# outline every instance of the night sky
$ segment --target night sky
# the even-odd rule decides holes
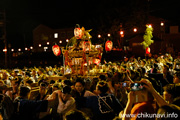
[[[59,28],[74,27],[77,23],[84,27],[88,29],[92,28],[95,32],[104,29],[108,29],[112,24],[116,20],[123,22],[132,18],[138,14],[152,15],[170,20],[176,25],[179,25],[180,17],[179,10],[180,12],[180,5],[177,0],[167,0],[169,1],[163,0],[76,0],[37,0],[0,0],[0,10],[5,9],[6,13],[7,37],[8,42],[15,48],[22,48],[26,45],[27,46],[32,46],[32,30],[40,24],[46,25],[52,28]],[[3,46],[2,41],[0,46]]]

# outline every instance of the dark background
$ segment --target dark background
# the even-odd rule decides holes
[[[174,24],[179,25],[180,15],[179,13],[180,9],[178,0],[167,0],[169,1],[161,0],[0,0],[0,8],[5,9],[6,15],[6,23],[7,35],[8,43],[12,43],[12,47],[24,47],[24,42],[32,45],[32,30],[40,24],[46,25],[52,28],[61,28],[74,27],[77,23],[83,26],[87,29],[93,29],[92,33],[93,32],[102,31],[108,31],[113,24],[117,24],[132,20],[134,21],[138,20],[138,16],[142,15],[146,16],[147,15],[152,15],[164,18],[170,20],[172,20]]]
[[[180,9],[180,5],[178,0],[167,0],[169,1],[163,0],[0,0],[0,10],[5,11],[6,17],[6,21],[7,40],[8,44],[11,44],[11,48],[20,48],[24,49],[25,46],[33,46],[33,41],[32,32],[34,28],[36,28],[39,24],[43,24],[55,29],[59,28],[63,28],[74,27],[77,23],[83,26],[87,29],[94,29],[91,33],[93,42],[99,42],[97,41],[93,41],[93,38],[98,34],[103,34],[107,33],[112,30],[112,26],[117,26],[117,30],[121,22],[127,29],[134,25],[138,26],[148,21],[141,18],[147,18],[148,15],[151,15],[163,18],[172,21],[172,25],[180,25],[180,15],[179,13]],[[3,40],[0,40],[0,46],[1,52],[4,47],[4,43]]]

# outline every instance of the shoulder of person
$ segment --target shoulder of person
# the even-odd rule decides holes
[[[90,91],[86,90],[84,94],[84,97],[93,96],[97,96],[95,94]]]
[[[75,103],[75,99],[72,97],[71,97],[67,100],[71,103]]]

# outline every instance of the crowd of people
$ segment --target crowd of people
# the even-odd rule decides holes
[[[179,118],[180,108],[180,58],[176,57],[173,58],[170,54],[160,55],[161,56],[156,55],[143,59],[139,57],[137,58],[132,57],[130,58],[126,58],[122,61],[118,62],[106,62],[99,67],[98,65],[95,66],[96,72],[91,76],[80,76],[71,74],[67,75],[64,75],[63,67],[54,66],[54,67],[49,66],[44,68],[38,67],[18,69],[0,69],[0,117],[4,120],[112,120],[145,119],[149,118],[152,119],[175,119]],[[59,79],[50,79],[54,76]],[[100,73],[96,71],[104,71]]]

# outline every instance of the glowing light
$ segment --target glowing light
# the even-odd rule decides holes
[[[150,48],[148,46],[146,49],[146,54],[150,54]]]
[[[164,26],[164,22],[161,22],[160,25],[163,26]]]
[[[48,45],[51,43],[47,42],[47,46]]]
[[[28,50],[27,46],[25,49],[26,50]]]
[[[123,37],[124,37],[124,31],[121,30],[120,32],[120,36]]]
[[[124,33],[124,31],[120,31],[120,35],[123,35]]]
[[[58,38],[58,33],[54,33],[54,38]]]
[[[18,50],[19,51],[21,51],[20,47]]]
[[[98,38],[101,38],[101,35],[99,33]]]
[[[14,50],[15,49],[11,49],[12,53]]]
[[[31,49],[33,49],[32,45],[30,48]]]
[[[111,51],[113,46],[113,45],[112,41],[106,41],[105,46],[105,50],[107,51]]]
[[[39,44],[39,47],[41,47],[41,44]]]
[[[61,39],[59,42],[60,43],[62,43]]]
[[[66,42],[69,42],[68,38],[67,40],[66,38]]]
[[[137,28],[134,28],[133,31],[136,32],[137,32]]]
[[[76,38],[77,39],[81,39],[82,35],[83,37],[83,33],[81,29],[82,28],[75,28],[74,30],[74,34]]]
[[[150,24],[147,26],[150,28],[152,28],[152,25]]]
[[[46,51],[48,48],[49,47],[44,47],[44,51]]]
[[[48,47],[44,47],[44,49],[48,49]]]
[[[54,45],[52,48],[52,50],[55,56],[59,56],[61,53],[60,47],[58,45]]]
[[[106,36],[110,37],[112,35],[108,33],[108,35]]]
[[[7,52],[7,49],[3,49],[3,52]]]

